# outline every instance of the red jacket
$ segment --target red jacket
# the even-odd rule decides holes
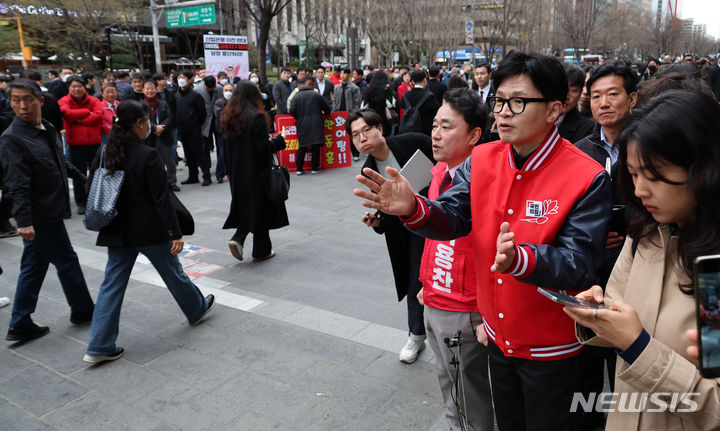
[[[419,278],[423,286],[423,299],[425,305],[442,310],[462,312],[479,312],[476,300],[477,294],[477,279],[473,259],[473,247],[471,234],[451,241],[442,241],[426,239],[422,258]],[[447,164],[439,161],[431,170],[433,177],[428,193],[428,199],[434,200],[445,190],[440,190],[440,186],[447,171]]]
[[[60,99],[58,102],[62,113],[65,130],[65,137],[68,144],[74,146],[99,144],[102,140],[101,133],[101,129],[103,121],[103,109],[102,102],[98,99],[94,97],[85,95],[82,101],[78,102],[68,94]]]

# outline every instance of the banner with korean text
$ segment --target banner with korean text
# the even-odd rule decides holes
[[[203,35],[205,64],[208,75],[216,76],[219,71],[227,71],[227,67],[231,67],[235,70],[235,75],[243,79],[249,79],[249,66],[248,45],[247,36],[216,35],[210,34]]]
[[[348,111],[334,112],[324,118],[325,132],[324,141],[320,153],[320,169],[324,170],[351,166],[352,162],[350,150],[350,142],[345,127]],[[287,132],[286,139],[286,149],[277,154],[281,165],[288,167],[291,172],[296,171],[296,154],[299,147],[295,119],[289,115],[277,115],[275,119],[275,130],[279,133],[284,126]],[[311,171],[311,152],[309,148],[305,156],[304,171]]]

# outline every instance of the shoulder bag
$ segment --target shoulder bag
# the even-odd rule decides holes
[[[94,174],[87,201],[85,217],[83,223],[88,230],[95,231],[99,231],[108,225],[117,215],[116,204],[121,191],[125,176],[125,171],[116,170],[112,173],[108,173],[104,166],[104,146],[100,156],[100,165]]]
[[[262,180],[265,186],[266,195],[271,202],[278,204],[283,202],[288,199],[289,189],[289,171],[287,167],[279,165],[276,153],[272,153],[272,166],[266,169],[261,172]]]

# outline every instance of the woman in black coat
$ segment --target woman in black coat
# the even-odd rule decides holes
[[[118,335],[120,312],[126,287],[139,252],[145,255],[159,274],[191,325],[195,325],[202,321],[214,304],[213,294],[205,297],[184,272],[177,255],[183,250],[182,232],[166,179],[165,170],[157,150],[142,143],[150,134],[151,127],[149,107],[131,99],[119,103],[116,118],[104,149],[104,166],[109,172],[124,171],[124,178],[115,207],[117,215],[109,224],[100,230],[96,245],[108,247],[108,260],[105,271],[105,277],[99,290],[93,315],[89,341],[84,360],[90,364],[117,359],[123,355],[124,349],[115,344]]]
[[[383,136],[387,137],[391,135],[393,125],[398,122],[398,111],[396,98],[391,88],[388,75],[382,71],[373,72],[373,77],[368,88],[364,93],[361,108],[368,108],[373,110],[381,117],[382,123]]]
[[[270,141],[268,131],[270,127],[268,114],[264,110],[262,98],[257,86],[248,81],[241,81],[235,89],[232,96],[221,113],[220,126],[226,147],[225,154],[232,198],[230,212],[222,229],[237,229],[228,244],[233,257],[243,261],[243,246],[248,233],[253,232],[253,261],[264,260],[275,256],[269,236],[269,230],[283,227],[289,224],[287,213],[284,203],[273,203],[267,197],[265,185],[263,181],[263,172],[271,167],[273,154],[285,148],[285,132]]]

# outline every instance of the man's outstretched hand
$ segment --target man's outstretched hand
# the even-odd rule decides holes
[[[354,189],[353,192],[356,196],[366,199],[362,202],[362,206],[379,210],[386,214],[398,216],[411,217],[417,210],[417,204],[415,198],[415,193],[407,180],[395,168],[387,167],[386,171],[392,179],[387,179],[375,171],[369,168],[365,168],[363,172],[367,177],[360,175],[356,177],[357,181],[366,186],[370,191],[358,189]]]

